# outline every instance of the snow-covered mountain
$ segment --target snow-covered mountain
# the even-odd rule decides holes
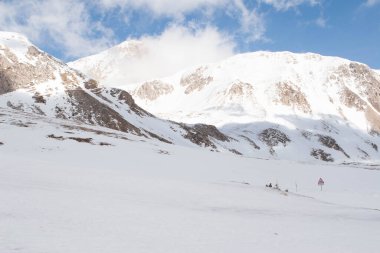
[[[206,147],[212,150],[232,152],[224,143],[230,142],[230,138],[218,131],[215,127],[206,125],[189,125],[161,120],[138,106],[128,92],[114,88],[103,87],[96,81],[87,77],[58,60],[41,51],[33,45],[22,35],[12,33],[0,32],[0,108],[6,108],[28,113],[32,113],[51,118],[57,118],[92,125],[99,126],[143,137],[149,141],[156,140],[167,143],[196,147]]]
[[[134,69],[128,70],[128,74],[123,68],[114,67],[116,66],[131,65],[135,64],[137,60],[147,56],[149,53],[148,49],[143,42],[136,40],[129,40],[98,54],[82,58],[73,62],[68,63],[69,66],[73,68],[86,70],[87,75],[103,84],[110,86],[119,86],[125,83],[126,76],[134,75]]]
[[[138,104],[147,110],[165,119],[195,124],[200,123],[215,125],[224,133],[238,142],[231,147],[239,153],[256,157],[307,160],[311,157],[327,161],[362,160],[379,160],[378,148],[380,124],[380,74],[363,64],[336,57],[328,57],[310,53],[298,54],[287,52],[254,52],[235,56],[218,63],[208,64],[193,67],[166,78],[151,80],[137,84],[127,84],[121,87],[130,92]],[[99,54],[82,59],[70,64],[90,75],[95,72],[101,76],[100,81],[107,85],[113,80],[122,83],[122,75],[116,74],[125,69],[120,59],[114,62],[110,60],[115,53],[124,51],[118,46]],[[128,53],[120,57],[126,60],[135,57],[145,57],[134,53]],[[131,45],[127,41],[121,45]]]

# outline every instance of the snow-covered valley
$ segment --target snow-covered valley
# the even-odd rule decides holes
[[[378,252],[380,220],[380,166],[353,166],[314,164],[245,158],[231,154],[207,152],[197,149],[172,145],[159,142],[147,142],[142,138],[98,127],[91,127],[74,124],[64,120],[54,120],[41,116],[14,112],[10,110],[0,110],[0,152],[1,156],[0,191],[0,252],[38,253],[43,252],[63,253],[90,252],[296,252]],[[316,183],[321,176],[326,181],[322,192]],[[281,191],[265,187],[269,182],[279,184]],[[81,140],[91,138],[90,143]]]

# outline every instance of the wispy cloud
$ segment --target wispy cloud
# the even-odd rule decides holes
[[[259,0],[259,2],[269,5],[273,6],[276,10],[281,11],[285,11],[289,9],[295,8],[301,5],[306,4],[313,6],[315,6],[321,4],[321,0]]]
[[[114,75],[116,76],[120,73],[128,73],[128,75],[123,74],[121,78],[122,82],[120,83],[116,80],[106,84],[119,85],[130,83],[139,82],[150,79],[168,76],[190,66],[208,62],[218,61],[233,55],[235,46],[233,40],[214,27],[205,27],[194,30],[188,27],[173,25],[165,30],[162,34],[155,36],[148,35],[131,39],[137,39],[141,48],[141,54],[135,57],[127,57],[120,59],[114,59],[121,70]]]
[[[323,16],[319,16],[315,21],[315,24],[320,27],[323,28],[325,28],[327,25],[327,21]]]
[[[64,58],[71,59],[98,52],[120,41],[116,30],[122,26],[103,22],[103,18],[117,14],[117,19],[129,22],[129,27],[133,22],[133,16],[131,12],[142,12],[152,14],[145,18],[152,20],[156,23],[160,23],[161,29],[159,33],[165,32],[171,26],[180,26],[190,28],[196,31],[202,31],[207,27],[213,27],[221,36],[227,34],[231,37],[243,38],[248,43],[253,43],[259,41],[266,41],[266,15],[260,11],[260,4],[268,5],[279,11],[286,11],[303,4],[314,6],[320,4],[320,0],[190,0],[64,0],[30,0],[26,1],[12,0],[0,1],[0,29],[10,31],[20,32],[26,35],[36,44],[60,49]],[[216,22],[214,18],[217,12],[230,17],[232,22],[236,23],[234,28],[226,28]],[[199,18],[188,21],[187,16],[196,12]],[[141,31],[140,35],[152,35],[147,31]],[[319,20],[318,25],[325,25],[324,20]]]
[[[380,4],[380,0],[366,0],[364,4],[365,6],[370,7],[374,6],[378,4]]]
[[[234,3],[239,13],[240,11],[240,18],[241,32],[247,35],[247,40],[251,42],[252,42],[265,39],[265,30],[266,32],[264,15],[260,13],[257,9],[253,9],[251,10],[246,7],[245,3],[241,0],[235,0]]]
[[[67,57],[76,57],[97,52],[102,49],[109,47],[113,42],[113,31],[100,23],[91,19],[86,3],[74,0],[31,0],[27,1],[12,1],[0,2],[0,29],[4,30],[20,32],[26,35],[32,40],[39,44],[43,44],[48,37],[50,43],[61,48]]]

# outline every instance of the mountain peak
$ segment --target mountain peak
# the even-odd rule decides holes
[[[4,57],[12,62],[16,61],[17,62],[31,63],[34,55],[41,51],[35,46],[31,43],[27,37],[21,34],[12,32],[8,32],[0,31],[0,56]]]
[[[28,38],[24,35],[19,33],[13,32],[4,31],[0,31],[0,39],[16,40],[21,41],[25,41],[29,42]]]
[[[26,48],[32,45],[31,43],[26,36],[23,35],[18,33],[10,32],[0,31],[0,45],[6,46],[6,47],[14,49],[19,48]]]

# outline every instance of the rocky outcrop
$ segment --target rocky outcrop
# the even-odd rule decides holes
[[[230,138],[224,134],[219,131],[215,126],[203,124],[197,124],[192,126],[184,124],[180,124],[180,126],[187,132],[184,136],[185,138],[190,140],[192,142],[200,146],[211,147],[215,149],[217,149],[216,145],[213,143],[212,139],[218,140],[224,142],[229,142]]]
[[[254,92],[254,90],[253,86],[249,83],[241,82],[242,81],[238,81],[234,83],[228,88],[228,89],[224,91],[224,95],[228,97],[230,100],[244,96],[249,97],[253,96]]]
[[[46,104],[46,100],[40,93],[36,92],[32,98],[34,99],[36,103],[39,103]]]
[[[310,154],[313,157],[319,160],[321,160],[327,162],[334,162],[334,160],[331,155],[331,154],[328,153],[321,149],[313,149]]]
[[[342,89],[341,93],[340,91],[340,101],[346,106],[350,108],[354,108],[360,111],[364,111],[367,107],[367,103],[355,93],[351,90],[345,86]]]
[[[380,112],[380,80],[376,76],[375,72],[365,65],[357,63],[350,63],[348,66],[348,72],[347,74],[355,80],[356,85],[360,91],[360,95],[367,98],[370,104],[375,108],[377,112]]]
[[[139,128],[127,121],[125,117],[121,116],[116,110],[112,109],[112,106],[121,107],[118,105],[126,105],[130,114],[135,114],[140,117],[148,117],[155,118],[153,115],[147,112],[137,105],[131,95],[126,91],[114,88],[109,89],[103,87],[99,87],[96,81],[90,80],[85,83],[85,87],[89,88],[89,91],[96,95],[101,100],[96,99],[80,88],[73,90],[68,90],[67,92],[70,97],[74,99],[74,116],[76,120],[79,120],[88,124],[104,126],[105,127],[124,132],[132,133],[149,138],[153,138],[165,143],[172,144],[172,142],[161,136],[143,128]],[[105,94],[109,94],[116,99],[116,103],[107,98]]]
[[[330,78],[343,85],[342,90],[340,93],[340,99],[343,104],[348,107],[357,109],[359,111],[363,111],[371,127],[371,131],[380,132],[380,76],[366,65],[352,62],[348,64],[340,66],[336,72]],[[346,80],[352,80],[355,85],[350,87]],[[357,93],[353,92],[351,88],[357,89]]]
[[[350,158],[350,157],[340,146],[336,141],[335,139],[329,136],[325,135],[318,134],[318,141],[323,145],[327,147],[341,152],[348,158]]]
[[[275,152],[273,148],[281,144],[285,147],[287,144],[287,143],[291,141],[288,136],[284,133],[277,129],[271,128],[270,128],[263,130],[259,135],[259,139],[267,145],[270,149],[270,153],[273,155]]]
[[[99,85],[97,81],[93,79],[90,79],[84,82],[84,87],[87,89],[95,89],[99,88]]]
[[[117,98],[120,103],[128,105],[130,109],[131,110],[135,113],[140,116],[146,116],[153,117],[155,116],[146,111],[136,104],[134,100],[131,95],[127,92],[123,90],[115,88],[111,88],[110,91],[111,96]]]
[[[281,82],[276,84],[278,99],[274,102],[280,103],[286,106],[293,107],[291,108],[296,109],[305,113],[311,113],[312,111],[309,103],[306,98],[305,94],[301,91],[299,87],[294,85],[290,82]]]
[[[251,146],[258,150],[260,150],[260,148],[253,140],[246,136],[242,135],[239,136],[241,137],[247,141]]]
[[[19,61],[18,57],[13,53],[11,52],[9,48],[5,47],[0,49],[4,53],[0,55],[0,95],[6,93],[22,88],[33,88],[35,83],[42,83],[56,78],[54,73],[57,69],[57,65],[63,64],[53,59],[46,54],[33,47],[29,47],[27,54],[25,57],[29,59],[34,59],[30,63]]]
[[[172,92],[174,89],[172,85],[164,83],[160,81],[156,80],[148,82],[146,82],[141,85],[136,91],[135,89],[134,95],[138,96],[140,99],[144,99],[152,101],[157,99],[158,98],[163,95],[166,95]]]
[[[200,67],[190,74],[182,77],[180,81],[180,85],[185,87],[185,94],[189,94],[195,91],[199,91],[203,89],[206,86],[213,81],[213,77],[207,76],[205,74],[205,70],[206,72],[207,68]]]
[[[103,104],[83,90],[79,88],[73,90],[67,90],[66,93],[71,99],[73,107],[71,118],[75,119],[88,124],[101,126],[125,132],[131,132],[138,135],[141,135],[141,130],[128,122],[119,114],[115,111],[108,107]]]

